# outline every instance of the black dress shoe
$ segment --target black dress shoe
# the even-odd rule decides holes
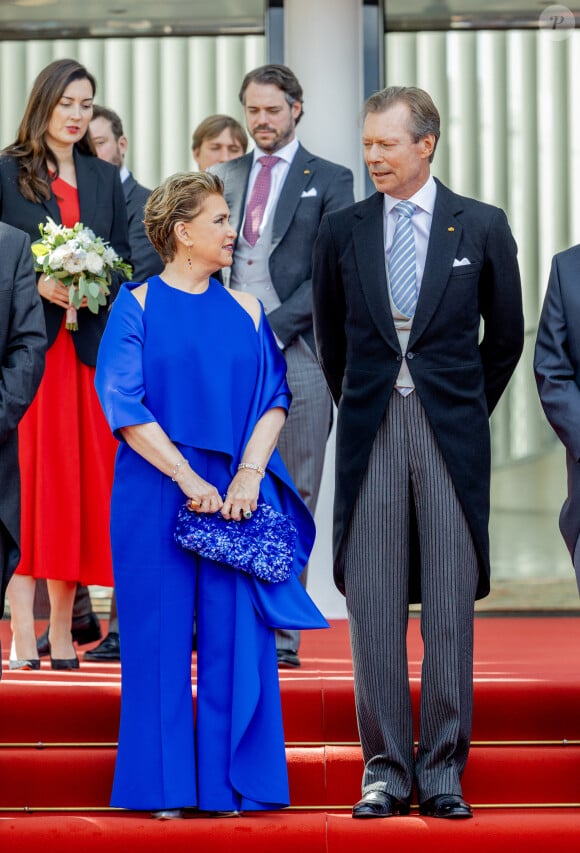
[[[419,811],[421,815],[426,816],[441,818],[463,819],[472,818],[472,811],[470,806],[464,801],[460,795],[448,794],[443,794],[432,797],[420,804]]]
[[[102,636],[100,624],[96,614],[92,613],[77,619],[73,619],[71,628],[72,640],[79,645],[84,645],[99,640]],[[50,647],[48,638],[49,626],[46,629],[37,639],[37,649],[40,657],[50,655]]]
[[[119,634],[115,632],[109,632],[106,637],[102,640],[100,644],[93,649],[85,652],[83,658],[88,661],[107,662],[115,662],[120,661],[120,647]]]
[[[397,814],[402,815],[407,815],[410,811],[410,805],[408,800],[399,800],[386,792],[377,790],[373,790],[363,795],[362,799],[353,806],[352,813],[352,818],[380,818],[391,817]]]
[[[301,666],[301,662],[296,652],[289,649],[277,649],[278,668],[296,668]]]

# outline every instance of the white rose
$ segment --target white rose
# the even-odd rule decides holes
[[[91,273],[96,275],[100,275],[103,271],[103,259],[97,252],[93,251],[87,252],[85,262],[87,271]]]
[[[50,237],[50,238],[54,238],[60,231],[61,227],[56,224],[49,216],[46,222],[43,227],[44,233]]]
[[[81,272],[85,269],[86,253],[81,250],[77,250],[77,251],[69,253],[65,259],[63,265],[65,270],[70,273],[73,274]]]
[[[53,270],[58,270],[63,269],[65,260],[68,256],[68,252],[65,246],[60,246],[49,253],[48,264],[49,268]]]
[[[109,246],[104,251],[102,257],[103,263],[107,266],[113,267],[114,263],[118,258],[118,256],[116,252],[113,248]]]

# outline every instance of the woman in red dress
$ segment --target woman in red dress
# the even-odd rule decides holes
[[[97,350],[108,314],[106,306],[95,316],[85,306],[78,311],[78,331],[66,330],[65,317],[69,302],[67,289],[58,281],[41,274],[37,284],[43,302],[49,347],[45,374],[35,401],[22,421],[19,432],[22,479],[22,560],[8,588],[15,653],[11,668],[39,669],[40,664],[36,644],[33,609],[36,578],[46,578],[50,602],[50,632],[51,662],[53,669],[75,669],[79,666],[71,635],[72,608],[77,583],[113,585],[109,539],[109,505],[116,446],[99,407],[93,384]],[[38,226],[48,217],[69,227],[80,221],[109,243],[123,259],[130,260],[125,201],[117,169],[96,157],[88,131],[96,85],[93,76],[75,60],[65,59],[53,62],[36,77],[15,142],[0,156],[0,219],[26,231],[33,241],[40,238]],[[113,299],[124,277],[115,272],[108,301]]]

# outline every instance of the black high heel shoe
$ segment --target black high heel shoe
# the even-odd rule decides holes
[[[81,617],[77,619],[73,618],[71,631],[73,641],[80,645],[85,645],[101,639],[102,633],[98,617],[92,612],[86,616]],[[49,625],[45,630],[37,639],[37,649],[40,657],[47,656],[50,654],[50,649],[48,637]]]
[[[9,670],[40,670],[40,659],[9,659]]]
[[[56,670],[78,670],[80,666],[78,656],[70,659],[57,659],[50,656],[51,669]]]

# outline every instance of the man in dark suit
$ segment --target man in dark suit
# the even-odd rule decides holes
[[[521,290],[515,243],[502,210],[455,194],[429,174],[439,134],[439,115],[428,93],[416,88],[391,87],[370,97],[366,103],[363,142],[365,160],[377,192],[364,201],[323,219],[313,254],[314,324],[321,363],[338,410],[334,536],[336,584],[346,595],[352,645],[357,715],[365,763],[361,799],[353,808],[354,818],[376,818],[408,813],[413,785],[417,786],[421,815],[451,818],[471,817],[471,808],[462,798],[461,777],[468,755],[471,727],[474,599],[489,592],[489,529],[490,441],[488,420],[516,365],[524,342]],[[406,652],[407,605],[420,597],[425,652],[422,672],[419,744],[416,757]]]
[[[309,153],[297,140],[295,130],[303,111],[303,91],[293,72],[284,65],[267,65],[249,72],[243,80],[240,92],[248,130],[257,146],[252,153],[210,169],[224,180],[226,199],[231,211],[231,221],[238,234],[230,283],[231,288],[251,292],[261,300],[279,344],[286,356],[288,381],[293,397],[292,405],[278,444],[278,448],[293,480],[311,512],[315,512],[322,473],[326,443],[332,419],[332,403],[316,357],[312,325],[311,259],[313,246],[322,216],[353,203],[353,177],[349,170]],[[276,639],[280,667],[299,667],[299,631],[278,631]],[[306,585],[306,570],[301,579]]]
[[[2,260],[0,267],[0,619],[4,611],[6,587],[20,559],[20,478],[19,474],[17,426],[36,393],[44,368],[46,341],[45,323],[40,297],[37,289],[29,238],[25,233],[0,222],[0,253]]]
[[[150,276],[159,274],[163,268],[163,264],[146,234],[143,222],[144,208],[151,191],[138,183],[132,174],[125,165],[125,156],[128,146],[121,119],[113,110],[99,105],[94,105],[90,129],[92,140],[99,158],[119,167],[126,203],[134,281],[144,281]]]
[[[538,329],[534,361],[535,376],[540,399],[547,418],[566,450],[567,481],[568,493],[559,517],[560,530],[571,556],[580,590],[580,449],[580,244],[554,256]]]

